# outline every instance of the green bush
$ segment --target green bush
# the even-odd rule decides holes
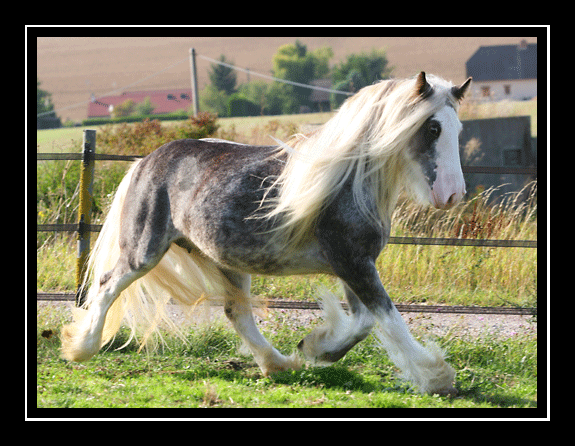
[[[228,101],[228,116],[233,117],[254,116],[258,116],[260,113],[260,106],[244,97],[243,95],[236,93],[231,95]]]
[[[216,116],[208,113],[200,113],[197,117],[193,117],[177,125],[161,126],[160,121],[145,121],[129,125],[125,123],[119,125],[102,127],[97,133],[97,153],[132,155],[147,155],[165,143],[173,140],[187,138],[199,139],[211,136],[217,131]],[[80,161],[43,161],[37,163],[37,224],[57,224],[76,223],[78,219]],[[97,161],[95,166],[92,211],[92,224],[98,224],[101,217],[129,165],[125,162]],[[50,238],[50,233],[38,233],[37,242],[39,247]],[[81,152],[80,142],[72,150],[72,152]]]
[[[216,116],[209,113],[199,113],[198,115],[176,125],[170,126],[162,126],[159,120],[146,120],[129,125],[125,123],[115,126],[105,126],[97,133],[97,151],[101,153],[131,155],[147,155],[162,145],[172,140],[188,138],[195,139],[205,138],[211,136],[217,131]]]
[[[189,119],[189,115],[187,111],[183,110],[180,110],[175,112],[156,115],[138,115],[122,116],[114,118],[108,117],[103,117],[89,118],[81,122],[81,126],[90,126],[114,124],[140,122],[146,119],[164,121],[184,120]]]

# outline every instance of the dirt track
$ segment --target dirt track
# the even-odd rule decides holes
[[[531,316],[499,315],[415,313],[401,313],[404,319],[415,333],[425,336],[432,336],[443,337],[450,333],[457,336],[470,337],[493,335],[500,337],[507,337],[537,334],[537,324]],[[258,323],[265,324],[281,317],[284,322],[296,326],[306,326],[321,317],[321,310],[289,310],[271,309],[266,312],[256,310]],[[49,305],[61,307],[73,307],[73,302],[38,302],[38,307]],[[213,307],[209,309],[211,318],[224,318],[222,307]],[[182,323],[186,323],[183,314],[177,307],[173,305],[172,316]]]

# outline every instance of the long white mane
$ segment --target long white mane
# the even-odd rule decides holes
[[[434,90],[429,98],[417,93],[416,78],[400,80],[386,80],[364,88],[346,101],[335,115],[318,130],[306,136],[300,134],[281,146],[288,154],[286,166],[274,184],[279,190],[278,198],[266,202],[267,218],[280,217],[276,235],[282,237],[289,246],[299,246],[309,233],[323,208],[338,194],[347,180],[353,178],[353,196],[362,213],[376,225],[380,221],[389,222],[401,187],[407,186],[405,166],[408,161],[405,150],[411,139],[426,119],[448,104],[458,110],[458,102],[451,93],[452,83],[429,74],[427,80]],[[366,186],[373,195],[377,204],[377,216],[369,210],[365,194]]]

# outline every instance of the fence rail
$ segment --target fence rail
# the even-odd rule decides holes
[[[388,241],[388,244],[434,245],[443,246],[463,246],[486,247],[503,247],[526,248],[537,248],[537,240],[508,240],[486,239],[470,239],[448,238],[401,237],[395,237],[391,236]],[[79,229],[79,224],[45,224],[41,225],[37,225],[37,232],[77,232]],[[99,232],[103,225],[83,225],[82,230],[88,232]]]
[[[529,307],[490,307],[468,306],[449,306],[406,304],[395,304],[395,307],[401,312],[431,313],[438,314],[481,314],[504,315],[537,315],[537,308]],[[289,309],[312,310],[321,310],[320,304],[316,302],[289,300],[272,298],[266,300],[266,307],[272,309]],[[37,301],[75,301],[77,295],[70,293],[37,293]],[[343,309],[348,309],[347,303],[341,302]]]
[[[408,237],[390,237],[387,244],[406,244],[421,245],[454,246],[493,247],[537,248],[537,240],[509,240],[442,238]],[[516,174],[537,175],[537,168],[518,168],[502,167],[480,166],[461,166],[464,173],[510,174]],[[78,224],[49,224],[37,225],[37,232],[76,232],[80,230],[88,232],[99,232],[103,225],[89,225],[80,223]],[[83,153],[37,153],[37,161],[54,160],[82,160]],[[120,155],[92,154],[93,160],[124,161],[133,161],[144,157],[139,155]],[[82,225],[81,229],[78,227]]]
[[[537,168],[531,167],[518,168],[485,166],[462,166],[463,173],[506,174],[531,175],[537,175]],[[82,153],[37,153],[37,161],[58,160],[82,160]],[[122,155],[100,154],[93,154],[92,156],[94,160],[122,161],[134,161],[144,157],[141,155]]]
[[[37,161],[62,160],[83,160],[83,153],[37,153]],[[100,160],[119,161],[133,161],[143,158],[143,155],[123,155],[101,154],[91,154],[92,159],[100,161]]]

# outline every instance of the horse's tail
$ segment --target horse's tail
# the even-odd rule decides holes
[[[213,261],[200,254],[191,253],[173,243],[159,263],[144,276],[136,280],[124,289],[108,310],[103,328],[100,347],[113,340],[123,321],[131,328],[132,332],[128,340],[121,348],[125,346],[137,335],[142,346],[146,344],[152,333],[159,333],[157,329],[161,327],[169,329],[177,334],[182,333],[170,317],[167,305],[171,297],[175,302],[185,305],[189,311],[203,301],[222,300],[229,289],[230,285]],[[89,258],[82,288],[87,289],[85,302],[82,308],[74,310],[75,323],[64,328],[69,334],[75,332],[88,312],[91,305],[99,300],[100,280],[105,273],[113,269],[120,256],[120,247],[119,243],[122,211],[132,176],[139,162],[135,162],[118,187],[111,206],[101,231]],[[66,355],[64,350],[64,357],[75,355]]]

